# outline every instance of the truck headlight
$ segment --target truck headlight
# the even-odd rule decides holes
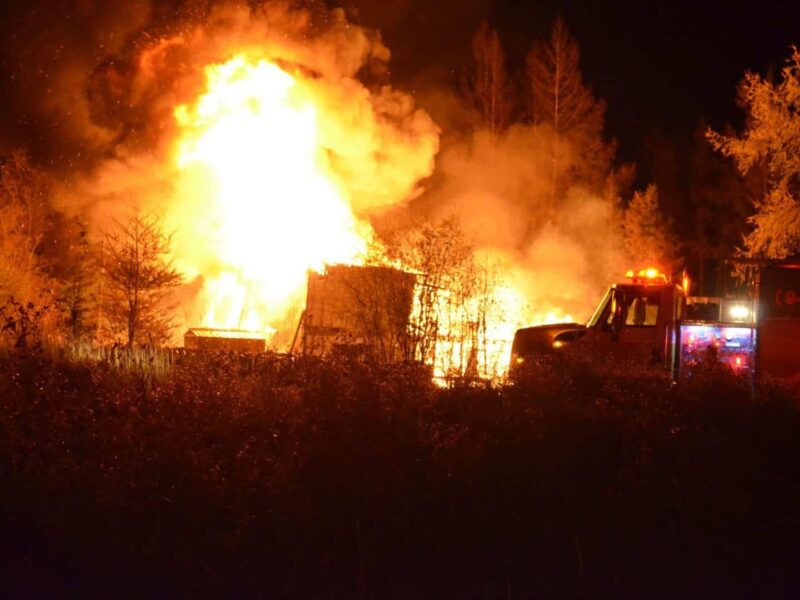
[[[739,304],[734,304],[729,307],[728,314],[730,318],[736,321],[747,321],[750,316],[750,310],[747,306]]]

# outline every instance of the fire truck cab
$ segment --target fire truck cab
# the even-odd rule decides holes
[[[580,344],[581,348],[609,359],[621,361],[648,368],[656,366],[669,369],[675,364],[678,325],[684,314],[685,294],[681,286],[670,282],[658,271],[652,268],[628,273],[629,282],[611,285],[586,325],[574,323],[523,328],[517,331],[512,346],[511,371],[519,370],[530,357],[562,352],[568,346]]]
[[[800,353],[796,350],[800,337],[800,256],[780,260],[736,259],[737,263],[753,270],[750,299],[703,298],[687,296],[687,280],[673,284],[654,268],[628,274],[629,282],[612,285],[586,325],[574,323],[525,328],[517,331],[512,346],[510,375],[526,370],[526,365],[547,356],[557,356],[568,348],[619,364],[624,369],[643,367],[671,373],[673,378],[691,376],[694,366],[711,356],[735,370],[754,376],[779,378],[800,387]]]
[[[611,285],[586,325],[572,323],[523,328],[517,331],[512,346],[510,372],[511,378],[564,353],[581,353],[613,368],[667,374],[675,378],[689,374],[694,366],[711,354],[735,370],[753,374],[757,356],[756,304],[752,301],[691,297],[687,296],[688,281],[685,277],[680,284],[672,282],[655,268],[626,273],[628,282]],[[776,343],[762,342],[764,358],[775,352]],[[774,373],[775,359],[760,361],[765,372]],[[782,371],[800,372],[800,364],[792,353],[793,366]],[[789,289],[783,281],[779,290]],[[781,343],[780,348],[788,348],[789,344]],[[783,349],[778,354],[788,356]]]
[[[622,360],[641,366],[661,366],[669,368],[673,363],[677,324],[683,315],[685,295],[681,286],[669,283],[663,275],[654,269],[647,269],[635,275],[629,273],[630,282],[612,285],[599,305],[586,327],[585,342],[596,351],[605,352],[615,360]]]

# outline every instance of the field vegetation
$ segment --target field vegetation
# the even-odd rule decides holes
[[[515,384],[495,387],[466,382],[446,389],[432,385],[430,369],[415,364],[382,366],[343,359],[320,361],[267,355],[246,356],[127,350],[76,356],[28,349],[5,352],[0,359],[0,495],[0,584],[4,597],[181,596],[420,598],[497,598],[620,596],[782,595],[797,587],[800,481],[800,409],[792,391],[764,381],[757,388],[712,363],[678,387],[657,379],[609,377],[587,363],[574,362],[531,374]]]

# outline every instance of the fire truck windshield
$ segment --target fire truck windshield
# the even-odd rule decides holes
[[[610,288],[603,297],[598,306],[591,317],[587,323],[587,328],[591,328],[597,326],[600,320],[604,313],[605,309],[609,302],[612,294],[613,288]]]
[[[658,321],[658,312],[660,304],[660,291],[647,286],[633,285],[635,286],[619,286],[612,290],[611,309],[607,314],[605,322],[608,328],[613,328],[615,321],[618,327],[622,325],[628,327],[651,327],[656,325]]]
[[[658,312],[660,304],[660,296],[659,292],[644,290],[642,292],[634,294],[628,297],[629,303],[627,307],[627,313],[625,321],[626,326],[645,327],[656,326],[658,319]]]
[[[636,285],[617,285],[608,290],[587,324],[588,328],[600,326],[604,329],[612,329],[615,321],[617,327],[621,326],[630,327],[652,327],[658,324],[658,314],[661,302],[661,291],[650,286]]]

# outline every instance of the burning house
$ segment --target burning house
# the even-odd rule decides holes
[[[308,278],[308,270],[322,270],[326,264],[353,265],[362,261],[378,239],[372,218],[410,205],[426,188],[440,145],[440,128],[410,94],[387,85],[369,86],[359,80],[360,73],[384,66],[390,55],[376,34],[333,18],[330,30],[299,9],[280,6],[268,11],[252,10],[246,4],[221,7],[214,18],[171,37],[157,36],[130,47],[123,71],[114,60],[92,74],[91,110],[78,113],[115,114],[122,107],[148,128],[140,138],[153,146],[128,144],[110,160],[102,159],[79,189],[92,190],[98,205],[121,207],[132,196],[163,217],[163,230],[175,232],[169,257],[190,285],[180,295],[181,321],[209,329],[191,329],[184,337],[185,347],[262,351],[266,345],[285,352],[294,333],[292,351],[321,356],[340,348],[354,349],[384,361],[412,358],[437,365],[438,373],[464,371],[477,360],[487,374],[497,372],[517,325],[537,320],[522,312],[533,284],[516,269],[517,241],[509,241],[509,255],[489,249],[483,262],[488,270],[497,258],[507,280],[481,284],[463,256],[435,258],[436,269],[460,271],[430,273],[423,323],[409,336],[409,316],[415,303],[415,276],[386,267],[335,266]],[[459,160],[451,166],[472,176],[444,197],[457,199],[461,217],[462,191],[469,191],[469,205],[478,199],[507,197],[505,190],[481,191],[486,178],[480,169],[461,167]],[[431,240],[446,255],[454,250],[447,236],[434,231]],[[304,286],[309,299],[300,328],[294,328],[303,306]],[[429,267],[410,260],[407,268],[428,271]],[[498,340],[490,349],[483,339]],[[501,300],[484,301],[491,294]]]
[[[392,267],[335,265],[326,267],[324,273],[309,272],[306,308],[302,316],[292,350],[305,355],[322,356],[343,352],[382,362],[393,362],[412,358],[413,350],[408,327],[413,304],[416,276]]]

